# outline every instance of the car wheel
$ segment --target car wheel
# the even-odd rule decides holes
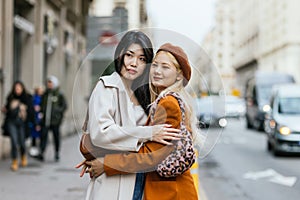
[[[267,150],[270,151],[272,150],[272,146],[270,142],[271,141],[267,141]]]
[[[252,129],[253,127],[251,123],[250,122],[248,117],[246,117],[246,126],[248,129]]]
[[[257,130],[261,132],[264,132],[264,123],[259,123],[258,129]]]
[[[272,151],[274,156],[279,156],[281,152],[278,150],[276,146],[278,146],[276,144],[276,142],[272,148]]]

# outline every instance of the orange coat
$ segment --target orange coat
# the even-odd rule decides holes
[[[146,172],[145,186],[144,191],[144,199],[147,200],[194,200],[198,199],[193,179],[189,170],[178,176],[173,178],[166,178],[159,176],[155,169],[156,166],[173,150],[174,146],[166,146],[159,143],[149,141],[145,143],[138,153],[110,154],[105,156],[104,161],[104,171],[108,176],[113,175],[139,172],[143,171]],[[181,114],[179,105],[175,97],[169,95],[160,100],[157,107],[152,125],[159,124],[171,124],[175,128],[180,128]]]

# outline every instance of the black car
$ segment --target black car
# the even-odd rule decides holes
[[[279,72],[267,72],[257,71],[254,76],[249,79],[246,84],[245,98],[246,102],[246,113],[245,115],[247,128],[254,128],[258,130],[264,130],[264,122],[266,113],[271,109],[269,103],[271,95],[272,88],[274,85],[292,83],[296,83],[292,75],[287,74]]]

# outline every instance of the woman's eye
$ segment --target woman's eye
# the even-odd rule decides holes
[[[146,58],[143,57],[139,59],[142,60],[140,61],[146,62]]]
[[[166,65],[161,66],[165,69],[168,69],[170,67]]]
[[[126,53],[125,56],[130,57],[133,55],[129,53]]]
[[[152,62],[151,67],[157,67],[158,65],[154,63],[153,64]]]

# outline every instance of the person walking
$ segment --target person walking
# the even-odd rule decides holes
[[[167,149],[176,147],[176,145],[170,146],[165,146],[148,140],[143,146],[138,153],[108,154],[103,158],[99,158],[85,163],[88,167],[87,171],[91,177],[113,176],[123,174],[142,172],[146,172],[143,200],[171,200],[175,199],[182,200],[194,200],[198,199],[197,193],[191,173],[189,169],[184,170],[179,175],[180,169],[175,167],[177,162],[181,162],[182,155],[188,154],[191,152],[180,152],[180,148],[175,149],[176,153],[180,155],[177,159],[172,158],[167,160],[166,157],[173,151],[167,151]],[[154,102],[151,107],[150,112],[150,117],[147,124],[150,125],[167,123],[172,125],[172,127],[184,130],[185,125],[189,131],[180,133],[187,133],[181,142],[182,147],[192,142],[199,142],[199,130],[197,127],[197,120],[192,108],[192,98],[184,88],[190,79],[191,75],[191,69],[187,56],[181,47],[175,46],[167,42],[159,48],[151,66],[150,73],[150,78],[151,82],[150,86],[151,98]],[[160,164],[167,168],[167,173],[161,173],[161,168]],[[193,159],[189,160],[184,159],[184,162],[194,162]],[[167,162],[168,166],[162,163]]]
[[[40,145],[40,153],[37,157],[40,161],[44,161],[44,154],[47,146],[48,140],[48,132],[52,130],[54,142],[54,153],[55,151],[54,160],[57,162],[60,158],[59,152],[60,154],[60,143],[61,139],[60,130],[60,126],[62,122],[64,115],[65,110],[66,111],[67,107],[67,103],[64,96],[61,92],[59,88],[59,80],[54,76],[52,75],[47,78],[46,89],[45,93],[42,97],[41,111],[43,116],[42,121],[42,131]]]
[[[39,150],[37,145],[38,139],[40,143],[41,132],[41,128],[42,116],[43,118],[41,107],[43,91],[43,87],[41,86],[39,86],[34,89],[33,99],[34,117],[34,123],[32,127],[31,128],[31,146],[29,152],[30,156],[36,157],[39,153]]]
[[[7,97],[5,107],[1,110],[6,114],[5,119],[6,127],[10,137],[11,145],[11,153],[12,163],[10,167],[12,171],[17,171],[19,167],[18,155],[18,151],[20,151],[21,165],[22,167],[26,167],[28,163],[26,152],[26,144],[25,146],[26,134],[27,129],[30,123],[33,124],[33,116],[32,97],[27,91],[22,81],[16,81],[13,85],[11,91]]]
[[[166,140],[178,139],[177,129],[169,128],[169,125],[144,126],[146,121],[150,102],[150,95],[148,83],[149,77],[149,66],[146,65],[151,62],[153,57],[153,50],[151,41],[145,33],[133,30],[135,31],[128,31],[121,39],[115,51],[114,60],[115,72],[108,76],[102,76],[93,91],[89,100],[89,112],[88,131],[90,134],[93,144],[109,150],[128,151],[138,151],[146,140],[151,140],[165,144],[172,144]],[[111,177],[103,176],[98,179],[91,179],[87,192],[86,199],[109,199],[114,200],[135,199],[136,191],[140,190],[140,175],[132,174],[127,176],[122,175]],[[80,163],[77,168],[82,166]]]

